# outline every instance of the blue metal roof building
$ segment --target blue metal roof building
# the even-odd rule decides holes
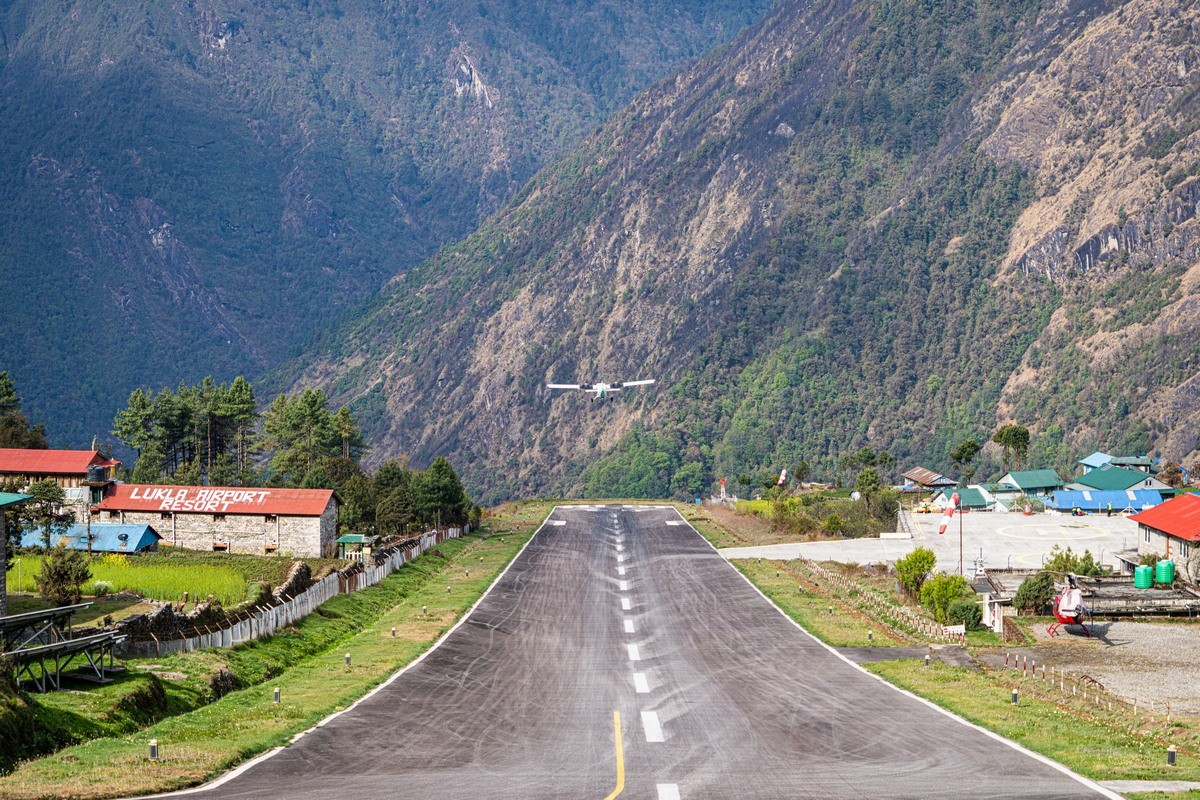
[[[132,553],[147,550],[156,550],[161,537],[151,526],[143,524],[117,524],[91,523],[91,552],[102,552]],[[62,544],[70,548],[80,550],[88,550],[88,530],[85,524],[73,524],[63,533],[52,538],[51,546]],[[24,531],[21,540],[21,547],[44,547],[44,531],[40,530]]]
[[[1111,504],[1112,511],[1122,512],[1128,510],[1139,511],[1159,505],[1163,502],[1162,494],[1154,490],[1057,490],[1053,496],[1045,501],[1045,505],[1050,508],[1067,511],[1077,508],[1091,512],[1102,512],[1107,510]]]

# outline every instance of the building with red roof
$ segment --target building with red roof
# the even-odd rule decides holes
[[[278,553],[309,557],[335,556],[339,499],[333,490],[241,487],[168,486],[135,484],[115,484],[92,510],[94,520],[109,523],[134,523],[151,525],[162,537],[160,545],[215,551],[253,553]]]
[[[112,482],[112,468],[121,463],[93,450],[61,450],[0,448],[0,483],[16,482],[21,489],[27,489],[35,482],[52,479],[63,488],[66,499],[66,506],[81,521],[86,520],[87,506],[102,499],[104,488]]]
[[[1196,578],[1185,567],[1190,560],[1200,556],[1200,495],[1188,493],[1178,496],[1159,505],[1129,517],[1139,524],[1138,556],[1153,554],[1176,561],[1184,574]]]

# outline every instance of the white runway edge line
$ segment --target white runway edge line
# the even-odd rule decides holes
[[[644,673],[634,673],[633,676],[634,684],[636,693],[649,693],[649,688],[648,681]]]
[[[657,796],[658,800],[680,800],[680,792],[677,784],[657,784]]]
[[[630,661],[640,661],[640,655],[638,647],[636,644],[629,644],[627,647],[628,656]]]
[[[1106,788],[1101,784],[1074,771],[1064,765],[990,730],[967,720],[929,700],[896,686],[852,661],[832,647],[820,640],[789,616],[755,585],[752,581],[720,554],[719,550],[683,518],[680,513],[680,519],[699,537],[738,575],[757,593],[791,624],[822,647],[855,669],[895,691],[908,697],[965,726],[972,728],[1005,745],[1059,771],[1110,800],[1125,800],[1124,796]],[[678,515],[678,509],[672,507]]]
[[[547,525],[551,516],[561,507],[555,506],[545,520],[511,560],[502,572],[497,575],[485,591],[462,617],[427,650],[346,708],[331,714],[309,728],[294,735],[286,745],[274,748],[237,767],[209,783],[190,788],[162,794],[138,796],[127,800],[148,800],[154,798],[177,797],[216,789],[257,765],[276,755],[311,732],[326,725],[336,718],[355,709],[359,705],[386,688],[436,650],[469,618]]]
[[[643,711],[641,715],[646,741],[652,743],[663,742],[665,741],[659,719],[657,713],[653,711]]]

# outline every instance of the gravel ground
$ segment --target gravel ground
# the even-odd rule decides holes
[[[1169,701],[1172,714],[1200,715],[1200,623],[1175,622],[1166,623],[1098,621],[1093,627],[1093,639],[1064,633],[1052,639],[1046,635],[1044,627],[1034,628],[1039,645],[1023,650],[1042,663],[1096,680],[1113,695],[1129,700],[1136,700],[1141,707],[1151,702],[1157,710],[1165,710]]]

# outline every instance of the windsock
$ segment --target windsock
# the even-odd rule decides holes
[[[950,502],[944,510],[941,522],[938,531],[939,535],[944,535],[946,529],[953,518],[959,504],[959,495],[956,491],[950,498]]]
[[[778,486],[782,486],[786,479],[787,474],[787,470],[783,469],[776,484]]]

